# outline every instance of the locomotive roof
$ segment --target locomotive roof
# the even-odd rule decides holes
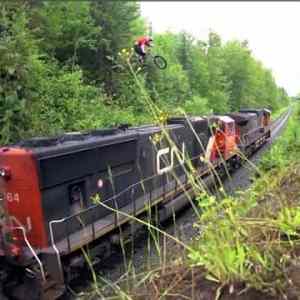
[[[253,113],[254,113],[258,115],[265,112],[270,113],[271,113],[271,111],[267,109],[263,108],[264,109],[254,109],[248,108],[250,109],[242,108],[244,109],[240,109],[239,112],[244,113],[248,113],[246,112]]]
[[[227,115],[234,119],[237,123],[237,124],[241,125],[242,123],[246,124],[251,119],[256,117],[256,114],[254,113],[249,113],[233,112],[235,113],[230,113]]]
[[[74,132],[66,133],[62,135],[54,137],[37,137],[21,141],[13,145],[9,145],[12,147],[21,147],[30,150],[38,156],[53,156],[87,150],[98,147],[116,144],[136,140],[140,133],[145,133],[149,134],[158,132],[162,129],[158,126],[150,124],[148,125],[144,125],[140,127],[130,127],[123,130],[119,128],[96,129],[89,132]],[[181,128],[183,126],[179,124],[171,124],[166,126],[169,129]]]
[[[168,118],[167,123],[170,124],[181,124],[181,126],[183,126],[191,130],[190,126],[191,127],[197,132],[205,131],[208,130],[208,119],[205,117],[190,117],[180,116],[176,117]]]
[[[219,116],[219,119],[225,123],[230,123],[234,122],[234,120],[228,116]]]
[[[180,116],[178,116],[176,117],[167,118],[169,119],[166,121],[171,122],[182,121],[186,121],[188,120],[192,122],[201,122],[206,121],[208,120],[204,117],[198,117],[194,116],[190,117]]]
[[[48,155],[62,154],[85,150],[86,149],[90,149],[95,147],[113,144],[123,142],[134,140],[137,138],[137,130],[121,130],[117,128],[111,129],[102,129],[84,133],[80,132],[74,132],[66,133],[60,136],[52,137],[39,137],[21,141],[18,143],[11,146],[14,147],[19,147],[28,149],[38,155]]]
[[[152,124],[149,124],[140,126],[136,127],[133,127],[129,129],[132,130],[136,130],[137,132],[150,133],[155,133],[161,131],[161,127],[157,125]],[[180,128],[183,126],[180,124],[167,124],[165,127],[168,129],[173,129]]]
[[[225,123],[231,123],[235,121],[230,117],[225,115],[214,115],[210,117],[210,121],[215,122],[213,121],[220,120]]]
[[[262,111],[262,109],[252,108],[243,108],[238,111],[242,112],[244,111],[245,112],[251,112],[249,111],[255,112]]]

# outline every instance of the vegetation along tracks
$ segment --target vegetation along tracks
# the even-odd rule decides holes
[[[126,251],[128,257],[126,259],[127,263],[130,262],[130,268],[124,266],[124,251],[118,250],[113,253],[110,257],[95,267],[95,271],[101,275],[105,281],[117,282],[122,275],[132,271],[138,273],[142,272],[148,267],[161,263],[162,258],[157,248],[144,231],[135,238],[133,249]],[[199,230],[193,226],[198,217],[193,210],[190,206],[163,224],[163,230],[179,238],[184,242],[188,242],[199,233]],[[239,190],[245,190],[251,183],[250,177],[253,175],[253,170],[247,162],[246,164],[236,170],[231,174],[231,178],[225,178],[223,182],[223,187],[227,193],[232,194]],[[261,156],[270,146],[273,141],[279,136],[285,125],[291,113],[291,108],[284,112],[275,120],[271,124],[272,133],[270,142],[265,145],[252,155],[250,159],[252,163],[257,164]],[[161,250],[165,257],[177,259],[178,252],[180,249],[173,240],[166,244],[165,238],[161,237],[158,243],[162,249]],[[77,291],[86,289],[87,281],[84,285],[76,280],[71,284],[71,288],[77,289]]]

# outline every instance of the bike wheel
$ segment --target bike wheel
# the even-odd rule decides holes
[[[166,69],[167,65],[167,62],[165,58],[161,56],[157,55],[156,55],[153,57],[153,61],[156,66],[160,69]]]

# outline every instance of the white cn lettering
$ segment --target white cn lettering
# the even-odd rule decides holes
[[[182,157],[179,152],[179,151],[176,146],[171,147],[170,163],[169,165],[164,167],[163,169],[161,166],[161,156],[168,154],[170,152],[170,148],[169,147],[161,149],[157,152],[156,158],[156,162],[157,172],[159,175],[166,173],[173,169],[174,165],[174,157],[176,152],[177,154],[177,158],[181,166],[184,163],[185,159],[185,145],[186,144],[182,143]]]
[[[161,149],[157,152],[157,173],[160,174],[160,175],[169,171],[173,168],[173,164],[172,159],[170,165],[163,168],[161,168],[161,162],[160,157],[169,153],[170,149],[169,147]]]
[[[174,156],[175,152],[177,152],[177,156],[176,156],[181,166],[184,163],[185,159],[185,143],[183,143],[182,146],[182,158],[181,155],[177,147],[172,147],[171,152],[171,160],[173,164],[174,161]]]

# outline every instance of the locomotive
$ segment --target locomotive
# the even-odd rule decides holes
[[[103,259],[109,252],[111,245],[118,241],[121,227],[124,234],[130,236],[132,221],[131,216],[143,219],[147,219],[155,207],[159,221],[163,221],[189,203],[195,192],[191,184],[190,171],[197,178],[208,185],[213,178],[211,166],[217,171],[227,166],[232,167],[241,162],[239,152],[249,155],[267,141],[271,134],[270,123],[270,112],[266,109],[246,109],[235,113],[205,117],[177,117],[169,118],[163,127],[149,124],[137,127],[122,126],[109,129],[99,129],[88,132],[74,132],[55,137],[41,138],[34,138],[0,148],[0,296],[10,295],[16,299],[23,299],[24,291],[30,299],[55,299],[64,293],[66,285],[76,271],[84,262],[81,252],[82,247],[88,246],[90,255],[95,261]]]

